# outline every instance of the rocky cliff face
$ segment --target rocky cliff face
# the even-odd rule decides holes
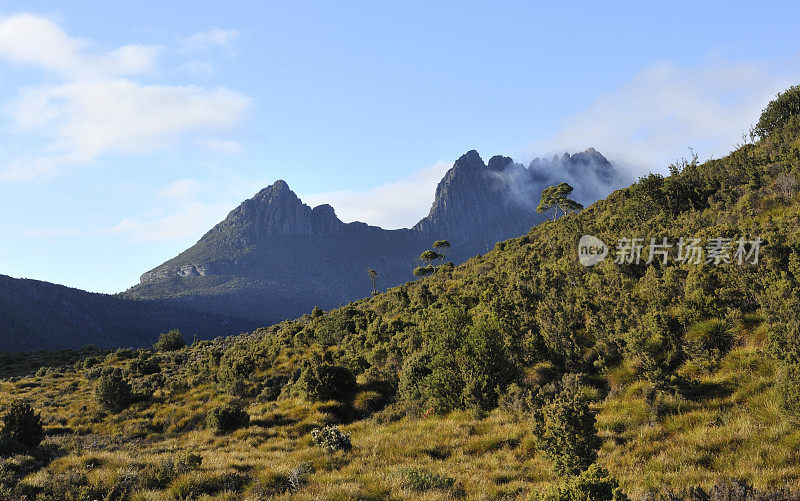
[[[491,245],[509,235],[518,235],[524,233],[544,218],[534,212],[535,205],[530,197],[516,195],[518,180],[510,173],[519,167],[508,157],[498,156],[492,157],[487,166],[476,151],[472,150],[460,157],[437,186],[435,199],[429,214],[415,226],[414,230],[431,237],[445,238],[454,242],[480,242]]]
[[[493,246],[495,242],[523,234],[545,218],[534,211],[543,188],[564,181],[573,184],[578,201],[587,205],[627,182],[600,153],[591,149],[572,155],[566,154],[547,160],[536,159],[527,168],[508,157],[494,155],[487,164],[474,149],[461,156],[437,186],[434,202],[428,215],[411,229],[387,230],[357,222],[346,224],[339,220],[331,206],[309,207],[296,196],[284,181],[277,181],[240,205],[189,249],[142,276],[141,282],[124,293],[123,297],[166,300],[182,307],[231,315],[266,324],[306,313],[316,306],[327,308],[367,296],[371,288],[366,269],[375,269],[379,272],[378,286],[384,289],[411,279],[417,256],[435,240],[446,239],[453,245],[448,257],[458,263]]]

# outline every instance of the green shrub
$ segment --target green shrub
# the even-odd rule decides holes
[[[348,368],[326,363],[313,363],[303,371],[295,384],[295,388],[300,396],[310,401],[321,401],[334,400],[345,403],[351,399],[357,388],[356,378]]]
[[[626,344],[627,355],[633,362],[639,373],[657,385],[662,386],[669,384],[675,371],[684,361],[683,338],[683,327],[675,317],[659,311],[649,311],[638,319],[639,324],[628,333]]]
[[[43,428],[40,415],[36,413],[30,405],[26,403],[18,401],[11,404],[7,412],[2,419],[3,428],[0,432],[0,437],[4,442],[8,440],[13,441],[27,447],[37,447],[41,442],[44,435]]]
[[[155,349],[162,352],[178,350],[186,346],[185,340],[179,330],[172,330],[161,335],[154,346]]]
[[[497,406],[499,394],[518,376],[518,370],[505,347],[500,332],[488,323],[475,322],[466,334],[457,357],[457,365],[460,369],[464,383],[463,396],[463,402],[466,407],[487,411]]]
[[[161,368],[158,361],[155,357],[148,357],[145,353],[141,352],[138,358],[132,359],[128,364],[128,371],[132,374],[138,376],[144,376],[154,374],[160,372]]]
[[[462,393],[464,390],[464,383],[459,372],[451,366],[440,365],[433,370],[425,379],[424,384],[424,390],[429,404],[437,413],[443,415],[462,407],[463,402]]]
[[[350,439],[350,434],[341,432],[337,426],[324,426],[326,427],[314,429],[311,434],[313,443],[318,446],[329,452],[334,452],[339,451],[348,452],[353,449]]]
[[[206,419],[206,426],[219,434],[225,433],[247,426],[250,421],[250,417],[240,402],[233,401],[213,408],[208,412]]]
[[[775,99],[771,101],[763,111],[753,131],[760,137],[764,138],[787,122],[793,117],[800,115],[800,86],[794,86],[778,94]]]
[[[82,364],[83,368],[87,370],[99,364],[101,362],[100,361],[97,357],[91,356],[84,359]]]
[[[795,416],[800,415],[800,364],[789,363],[783,365],[780,369],[778,377],[778,383],[776,386],[780,403],[782,408],[787,414]]]
[[[130,405],[133,401],[133,397],[130,384],[125,379],[122,372],[119,368],[104,368],[101,374],[95,392],[96,399],[100,407],[104,410],[111,412],[120,412]]]
[[[86,378],[90,380],[96,380],[100,378],[103,372],[103,367],[101,366],[96,366],[92,367],[86,371]]]
[[[147,397],[166,387],[166,380],[165,375],[161,373],[157,373],[137,378],[133,380],[131,384],[133,397],[134,399]]]
[[[110,352],[106,359],[119,360],[124,360],[133,358],[138,355],[135,350],[128,348],[122,348],[111,353]]]
[[[516,414],[523,414],[533,411],[535,407],[533,397],[530,390],[522,387],[516,383],[512,383],[501,396],[499,400],[499,407],[509,412]]]
[[[403,364],[399,377],[398,392],[400,397],[406,400],[416,400],[422,396],[422,387],[424,380],[431,372],[429,368],[430,361],[430,357],[421,351],[418,351],[407,357]]]
[[[241,398],[247,398],[255,396],[256,390],[250,379],[256,368],[256,361],[250,352],[235,350],[230,350],[221,357],[216,373],[217,379],[220,386],[225,392],[234,397]]]
[[[455,485],[455,479],[437,473],[431,470],[411,467],[401,469],[402,485],[404,488],[419,492],[423,492],[435,489],[442,490],[449,490]]]
[[[275,401],[279,396],[283,388],[288,381],[288,377],[284,376],[272,376],[263,381],[263,387],[258,397],[259,400],[263,402]]]
[[[399,385],[400,397],[411,400],[423,397],[438,414],[446,414],[457,409],[470,408],[482,413],[495,407],[500,393],[518,376],[518,370],[504,343],[503,338],[495,322],[472,318],[463,307],[449,307],[425,328],[432,340],[423,353],[419,352],[407,358],[400,375]]]
[[[597,464],[593,464],[588,469],[577,476],[571,477],[563,484],[552,489],[539,498],[545,501],[627,501],[627,497],[622,491],[617,480]]]
[[[558,474],[576,474],[588,468],[597,459],[597,452],[603,443],[597,435],[595,415],[577,388],[567,386],[553,400],[534,414],[534,431],[538,445],[553,462],[554,471]]]

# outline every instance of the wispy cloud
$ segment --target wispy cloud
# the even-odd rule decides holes
[[[797,82],[800,68],[795,62],[730,63],[714,61],[695,66],[682,66],[666,60],[644,68],[620,89],[599,98],[589,109],[566,119],[557,133],[535,145],[536,150],[575,150],[593,146],[610,158],[625,161],[641,168],[663,171],[672,160],[688,154],[687,148],[692,147],[704,158],[725,155],[757,119],[761,110],[776,93]]]
[[[240,36],[239,30],[224,30],[217,27],[212,27],[203,31],[199,31],[188,37],[182,38],[179,41],[181,46],[184,51],[189,51],[206,50],[216,48],[231,49],[232,45]]]
[[[385,184],[363,191],[344,190],[301,195],[302,200],[311,205],[327,203],[334,207],[339,218],[346,222],[359,221],[385,228],[400,228],[412,226],[427,214],[433,201],[437,184],[452,164],[442,161],[416,172],[405,178],[395,182]]]
[[[208,89],[192,85],[161,85],[136,81],[132,77],[154,71],[158,47],[131,44],[104,53],[87,41],[67,35],[58,25],[42,17],[25,14],[0,19],[0,59],[36,67],[60,76],[60,83],[21,88],[7,110],[12,132],[42,142],[45,146],[25,158],[19,158],[0,168],[0,182],[36,180],[53,173],[67,165],[89,163],[102,155],[114,153],[148,153],[168,148],[191,135],[210,141],[228,141],[218,136],[240,121],[251,100],[240,93],[223,88]]]

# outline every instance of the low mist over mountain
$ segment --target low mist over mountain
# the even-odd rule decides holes
[[[447,239],[452,245],[446,259],[459,263],[494,246],[496,242],[525,233],[545,217],[534,212],[543,188],[566,180],[575,187],[574,198],[587,205],[631,181],[613,167],[604,156],[591,148],[585,151],[548,160],[536,159],[527,168],[508,157],[494,156],[486,164],[475,150],[470,151],[459,158],[437,186],[436,195],[429,214],[410,229],[388,230],[358,222],[342,223],[329,204],[312,208],[302,202],[284,181],[278,181],[244,202],[186,251],[143,275],[140,283],[124,293],[123,298],[160,299],[187,308],[231,315],[266,324],[308,313],[315,305],[326,309],[370,295],[371,287],[367,269],[378,271],[378,289],[384,289],[410,280],[419,255],[436,240]]]

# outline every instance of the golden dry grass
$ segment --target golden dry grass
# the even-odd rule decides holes
[[[536,450],[529,420],[497,409],[481,421],[462,411],[443,417],[407,419],[380,425],[371,418],[340,426],[352,436],[352,452],[329,454],[314,446],[308,434],[313,428],[336,422],[337,403],[314,404],[294,399],[250,405],[251,425],[226,435],[217,435],[203,426],[206,409],[225,398],[210,384],[172,395],[167,389],[117,415],[105,415],[98,409],[93,394],[94,383],[81,372],[66,371],[0,383],[0,405],[19,399],[31,401],[46,421],[47,441],[68,452],[41,470],[28,475],[22,482],[38,487],[70,473],[80,472],[93,484],[110,486],[155,467],[181,450],[199,454],[203,460],[199,469],[180,475],[162,488],[140,489],[133,498],[145,500],[179,499],[193,492],[209,492],[198,499],[266,499],[270,497],[304,499],[449,499],[463,494],[468,499],[525,498],[555,483],[548,460]],[[691,394],[664,399],[656,417],[644,399],[646,383],[634,382],[598,403],[598,430],[604,441],[599,462],[613,473],[630,495],[640,495],[650,489],[699,485],[707,488],[723,479],[745,479],[761,489],[800,485],[800,429],[780,412],[774,393],[774,366],[758,346],[750,345],[732,350],[713,374],[698,374],[688,365],[684,370],[696,378]],[[454,488],[416,492],[404,484],[402,471],[411,466],[455,479]],[[308,462],[314,467],[305,486],[293,494],[280,492],[292,470]]]

